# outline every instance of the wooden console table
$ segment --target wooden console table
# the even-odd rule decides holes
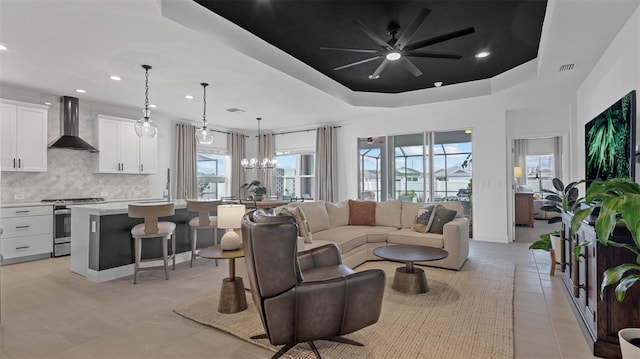
[[[534,228],[533,203],[533,193],[515,193],[515,225],[527,225]]]
[[[614,286],[607,287],[601,300],[600,296],[600,285],[603,279],[603,272],[607,269],[625,263],[635,263],[636,257],[628,250],[611,246],[604,246],[596,242],[596,235],[593,225],[594,218],[589,219],[588,224],[583,224],[575,234],[571,235],[570,230],[572,215],[563,213],[561,258],[562,274],[562,281],[569,297],[570,304],[589,343],[595,356],[613,359],[621,358],[617,332],[624,328],[640,326],[640,286],[635,286],[629,289],[623,302],[619,303],[615,298]],[[613,234],[613,239],[618,242],[625,243],[632,243],[631,235],[624,226],[618,226]],[[579,260],[572,254],[576,245],[591,240],[591,245],[583,249]]]

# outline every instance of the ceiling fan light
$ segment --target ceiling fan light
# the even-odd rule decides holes
[[[402,55],[398,52],[397,51],[393,51],[388,53],[387,52],[386,59],[390,61],[395,61],[401,58]]]

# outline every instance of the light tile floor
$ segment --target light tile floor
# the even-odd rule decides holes
[[[2,318],[0,329],[0,358],[245,358],[269,358],[273,353],[227,334],[196,323],[175,314],[172,309],[191,302],[208,291],[217,290],[220,282],[227,273],[227,265],[223,260],[217,268],[212,261],[199,259],[191,270],[186,262],[179,264],[166,282],[161,271],[140,273],[137,285],[133,285],[129,277],[104,283],[92,283],[69,271],[69,256],[0,267]],[[471,241],[471,256],[511,260],[516,263],[514,307],[515,358],[592,358],[591,352],[571,310],[558,273],[553,277],[549,277],[549,258],[546,252],[527,250],[528,243],[501,244]]]

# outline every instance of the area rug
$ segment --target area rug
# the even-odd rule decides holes
[[[346,336],[366,345],[362,347],[317,340],[316,345],[323,358],[492,358],[514,358],[513,333],[513,299],[515,266],[512,262],[494,261],[471,257],[461,271],[424,267],[430,289],[428,293],[417,295],[402,294],[392,289],[393,273],[400,263],[382,262],[368,262],[356,269],[382,268],[388,274],[380,320],[375,324]],[[204,296],[194,303],[173,311],[194,321],[222,330],[249,342],[276,352],[280,348],[271,345],[267,339],[254,340],[249,337],[264,332],[259,316],[248,292],[246,297],[250,307],[243,312],[232,314],[217,313],[218,292]],[[306,343],[302,343],[291,349],[285,356],[291,358],[316,358]]]

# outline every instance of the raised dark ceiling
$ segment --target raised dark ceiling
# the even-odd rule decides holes
[[[373,1],[255,0],[194,0],[203,6],[243,28],[354,91],[389,93],[397,93],[433,87],[437,80],[447,85],[490,78],[536,58],[538,50],[547,0],[455,1]],[[383,58],[339,70],[333,68],[371,58],[373,54],[324,50],[320,47],[381,49],[381,46],[364,33],[354,20],[358,20],[384,41],[391,39],[387,32],[388,25],[395,23],[400,26],[398,38],[423,8],[431,11],[411,39],[411,43],[472,27],[476,32],[419,49],[419,51],[462,55],[462,59],[450,59],[411,57],[410,61],[423,73],[416,77],[398,61],[390,62],[378,79],[372,80],[368,77],[375,72]],[[489,50],[490,56],[478,60],[474,54]]]

